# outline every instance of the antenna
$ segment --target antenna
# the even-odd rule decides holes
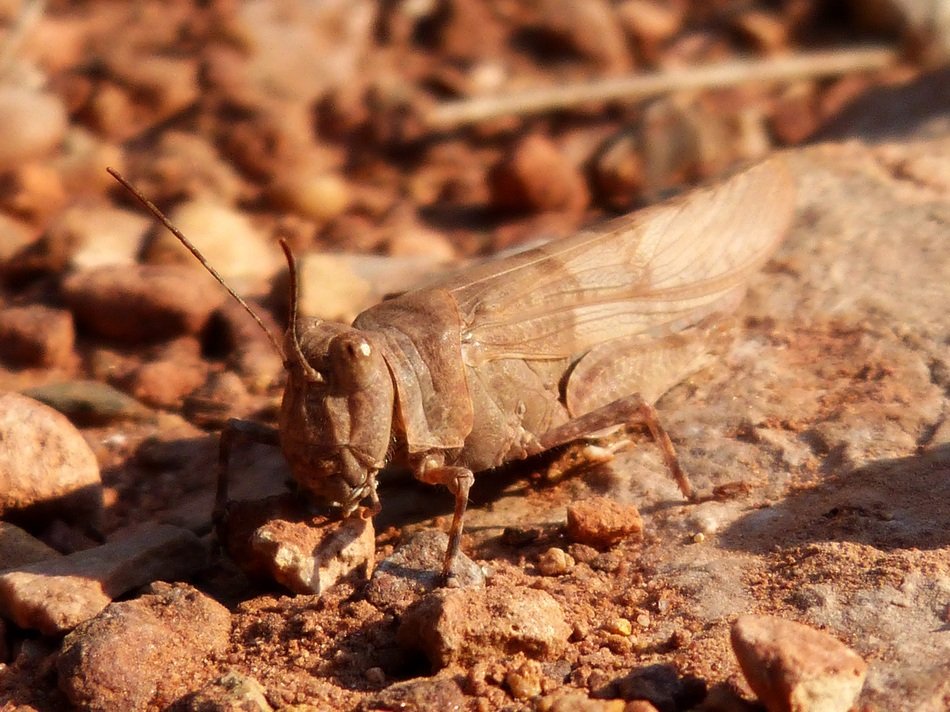
[[[132,185],[117,171],[108,166],[106,171],[128,191],[186,247],[204,267],[250,315],[268,337],[275,349],[282,359],[286,360],[281,343],[265,325],[255,311],[249,306],[247,302],[234,291],[197,248],[148,198]],[[299,346],[296,341],[296,331],[292,321],[291,326],[294,330],[294,340],[295,348],[299,353]],[[292,284],[296,283],[292,272]],[[289,249],[284,245],[285,252]]]
[[[313,368],[304,356],[299,343],[297,332],[297,314],[299,298],[299,290],[298,271],[295,258],[285,239],[281,238],[279,243],[285,255],[288,266],[290,297],[288,321],[288,327],[293,348],[293,356],[310,381],[321,383],[325,380],[320,372]]]

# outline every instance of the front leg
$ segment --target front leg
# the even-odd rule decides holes
[[[212,518],[213,525],[220,541],[224,541],[228,501],[230,452],[236,442],[251,442],[279,446],[279,433],[276,428],[255,422],[236,419],[232,418],[228,420],[221,432],[219,443],[219,454],[215,500]]]
[[[443,585],[450,580],[452,566],[459,551],[462,532],[464,515],[467,507],[469,492],[474,480],[474,473],[465,467],[447,466],[442,464],[440,459],[428,457],[415,467],[413,473],[417,479],[428,484],[440,484],[446,486],[455,498],[455,507],[449,537],[449,541],[442,567],[441,578]]]

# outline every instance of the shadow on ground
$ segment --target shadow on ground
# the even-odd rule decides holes
[[[817,486],[791,494],[771,507],[751,511],[723,531],[719,541],[726,548],[761,553],[769,552],[775,547],[825,541],[848,541],[865,544],[883,550],[914,548],[935,549],[950,545],[950,444],[944,444],[915,456],[877,461],[824,481]]]

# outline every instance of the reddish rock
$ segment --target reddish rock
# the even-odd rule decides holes
[[[18,165],[0,179],[0,203],[4,211],[35,224],[45,224],[50,217],[58,214],[69,198],[58,170],[47,161],[37,161]]]
[[[512,655],[520,652],[531,658],[552,659],[562,652],[572,631],[558,602],[548,593],[535,589],[507,585],[481,589],[439,589],[420,601],[405,613],[397,634],[398,642],[405,648],[422,650],[434,668],[439,669],[452,664],[467,664],[479,659]]]
[[[185,396],[199,388],[206,380],[209,366],[200,356],[200,343],[192,337],[186,337],[170,343],[162,348],[158,358],[143,363],[132,373],[126,389],[137,399],[151,406],[168,409],[179,409]]]
[[[295,593],[310,594],[321,594],[353,572],[366,579],[372,571],[375,552],[375,534],[371,517],[358,515],[343,519],[328,519],[321,517],[313,517],[306,521],[273,520],[255,530],[250,544],[259,561],[264,561],[274,579]]]
[[[642,519],[635,505],[620,503],[608,498],[596,497],[571,504],[567,510],[567,532],[570,539],[576,543],[597,547],[609,546],[627,538],[638,538],[642,536],[643,524]]]
[[[131,343],[157,341],[184,334],[196,334],[204,327],[213,311],[221,304],[227,295],[213,279],[197,278],[193,270],[187,267],[158,265],[134,265],[130,266],[109,266],[75,273],[64,280],[63,289],[66,300],[80,324],[99,336]]]
[[[231,287],[241,292],[251,289],[261,290],[283,263],[279,249],[269,242],[266,236],[249,218],[247,214],[214,198],[202,196],[180,204],[171,211],[169,219],[199,249],[206,259]],[[208,275],[196,276],[194,272],[204,272],[203,266],[168,230],[162,230],[155,233],[145,249],[144,258],[149,264],[180,265],[191,270],[192,279],[211,286],[224,295],[224,290]]]
[[[571,0],[537,0],[531,4],[535,16],[531,26],[551,39],[552,46],[567,50],[595,64],[606,74],[620,73],[629,69],[632,64],[622,27],[612,5],[606,0],[586,0],[582,3]]]
[[[264,331],[237,302],[229,297],[216,312],[211,333],[222,336],[216,347],[228,355],[229,364],[240,373],[252,392],[263,393],[284,375],[283,360]],[[249,303],[267,328],[279,341],[282,337],[282,329],[270,312],[253,301]]]
[[[85,202],[71,206],[57,215],[46,235],[45,241],[51,263],[61,269],[84,270],[111,265],[121,265],[127,267],[135,263],[138,254],[142,248],[145,236],[152,223],[149,217],[140,213],[97,202]]]
[[[743,615],[737,619],[731,628],[731,643],[744,675],[750,686],[769,712],[846,712],[853,706],[864,683],[867,665],[859,655],[829,634],[799,623],[772,616]]]
[[[583,175],[549,139],[539,134],[532,134],[523,139],[509,156],[490,171],[489,178],[493,202],[500,207],[520,211],[582,211],[589,202],[589,195]]]
[[[80,626],[66,637],[58,660],[59,688],[77,708],[98,710],[105,712],[164,708],[182,695],[192,690],[206,658],[225,650],[230,630],[230,614],[222,605],[186,584],[154,584],[151,593],[130,601],[110,604],[102,614]]]
[[[0,358],[13,366],[22,367],[67,367],[73,364],[75,358],[74,354],[75,332],[71,314],[67,311],[36,305],[0,309]]]
[[[255,501],[233,502],[229,508],[226,525],[225,542],[229,555],[249,575],[278,582],[293,592],[303,594],[321,594],[344,578],[354,574],[365,579],[372,572],[375,554],[375,534],[371,518],[357,515],[346,519],[314,515],[298,497],[288,493]]]
[[[102,507],[102,486],[98,463],[86,440],[65,416],[40,402],[16,393],[0,394],[0,516],[15,512],[40,517],[60,516],[93,524],[98,521]]]

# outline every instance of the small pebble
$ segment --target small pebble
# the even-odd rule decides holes
[[[240,292],[250,289],[263,289],[265,284],[284,264],[280,250],[268,242],[262,232],[255,227],[245,214],[210,197],[199,197],[180,204],[168,215],[171,222],[190,239],[230,286]],[[161,230],[149,241],[144,254],[145,261],[154,264],[187,266],[190,270],[203,270],[202,265],[167,230]],[[200,280],[214,282],[209,274]],[[192,271],[192,279],[197,279]]]
[[[72,205],[57,216],[46,235],[46,246],[53,264],[72,270],[86,270],[109,265],[129,266],[135,263],[152,222],[149,218],[136,212],[104,204],[83,204]]]
[[[562,50],[590,61],[604,74],[613,74],[623,72],[629,69],[631,62],[623,31],[611,3],[606,0],[586,0],[580,3],[569,0],[536,0],[532,4],[536,14],[532,25],[556,39]]]
[[[371,685],[378,686],[384,686],[386,683],[386,675],[383,669],[379,667],[371,667],[366,670],[364,674],[366,679]]]
[[[252,536],[251,548],[261,558],[265,558],[274,579],[295,593],[322,594],[352,572],[359,571],[362,579],[368,578],[373,569],[375,550],[375,535],[371,517],[356,515],[343,519],[327,519],[315,517],[307,521],[300,522],[273,520],[258,528]]]
[[[38,161],[18,165],[15,169],[11,170],[3,180],[3,189],[0,193],[0,203],[5,211],[36,225],[48,225],[52,217],[59,214],[68,200],[75,196],[68,196],[59,172],[49,161]]]
[[[39,386],[23,393],[28,396],[47,405],[65,415],[74,423],[80,426],[97,426],[125,420],[148,422],[155,418],[154,412],[129,396],[113,387],[98,381],[74,380],[64,382]]]
[[[134,398],[152,407],[174,410],[179,409],[185,396],[199,388],[205,381],[208,371],[207,362],[200,357],[200,343],[193,337],[183,337],[162,347],[159,357],[140,364],[129,377],[126,387]]]
[[[116,184],[114,178],[102,169],[105,165],[124,173],[126,160],[123,147],[105,140],[101,136],[75,124],[68,129],[61,150],[51,162],[62,182],[65,195],[72,197],[78,195],[99,195],[112,189]]]
[[[287,494],[254,501],[232,503],[226,525],[226,549],[235,563],[251,576],[275,581],[297,594],[322,594],[345,577],[355,573],[365,580],[373,570],[375,551],[375,535],[371,517],[357,515],[344,519],[314,515],[296,497]]]
[[[344,179],[336,173],[320,170],[311,170],[303,169],[279,173],[268,190],[276,202],[283,207],[321,224],[333,219],[347,210],[352,199],[350,188]]]
[[[633,700],[626,704],[627,705],[623,708],[623,712],[659,712],[656,706],[645,700]]]
[[[11,523],[0,521],[0,571],[61,556],[59,552],[33,536],[26,531]]]
[[[235,670],[231,670],[188,696],[180,707],[176,703],[175,707],[183,712],[274,712],[266,697],[266,690],[257,679]]]
[[[596,547],[610,546],[626,538],[638,539],[642,536],[643,526],[642,519],[636,507],[631,504],[626,505],[605,497],[595,497],[570,505],[567,510],[567,534],[572,541]]]
[[[539,558],[537,564],[540,573],[546,576],[557,576],[562,575],[568,572],[574,567],[575,563],[574,559],[564,550],[557,547],[552,547],[543,553]]]
[[[342,253],[306,253],[298,259],[300,290],[299,311],[303,315],[350,323],[360,312],[382,300],[387,295],[406,291],[423,279],[444,270],[437,255],[420,255],[396,257]],[[289,289],[285,272],[275,282],[274,291],[281,302],[286,302]]]
[[[672,37],[681,29],[683,18],[681,9],[675,3],[659,2],[655,0],[621,0],[616,9],[621,23],[626,31],[640,42],[646,44],[651,48]]]
[[[616,618],[605,623],[602,627],[606,632],[624,636],[628,636],[632,635],[633,629],[631,621],[625,618]]]
[[[534,698],[540,695],[542,690],[543,673],[539,662],[532,660],[526,660],[515,668],[508,671],[505,676],[505,682],[513,697],[519,700],[526,700]]]
[[[553,693],[540,699],[537,704],[537,712],[625,712],[627,703],[622,700],[614,699],[610,700],[591,698],[584,693],[572,690],[566,690]]]

